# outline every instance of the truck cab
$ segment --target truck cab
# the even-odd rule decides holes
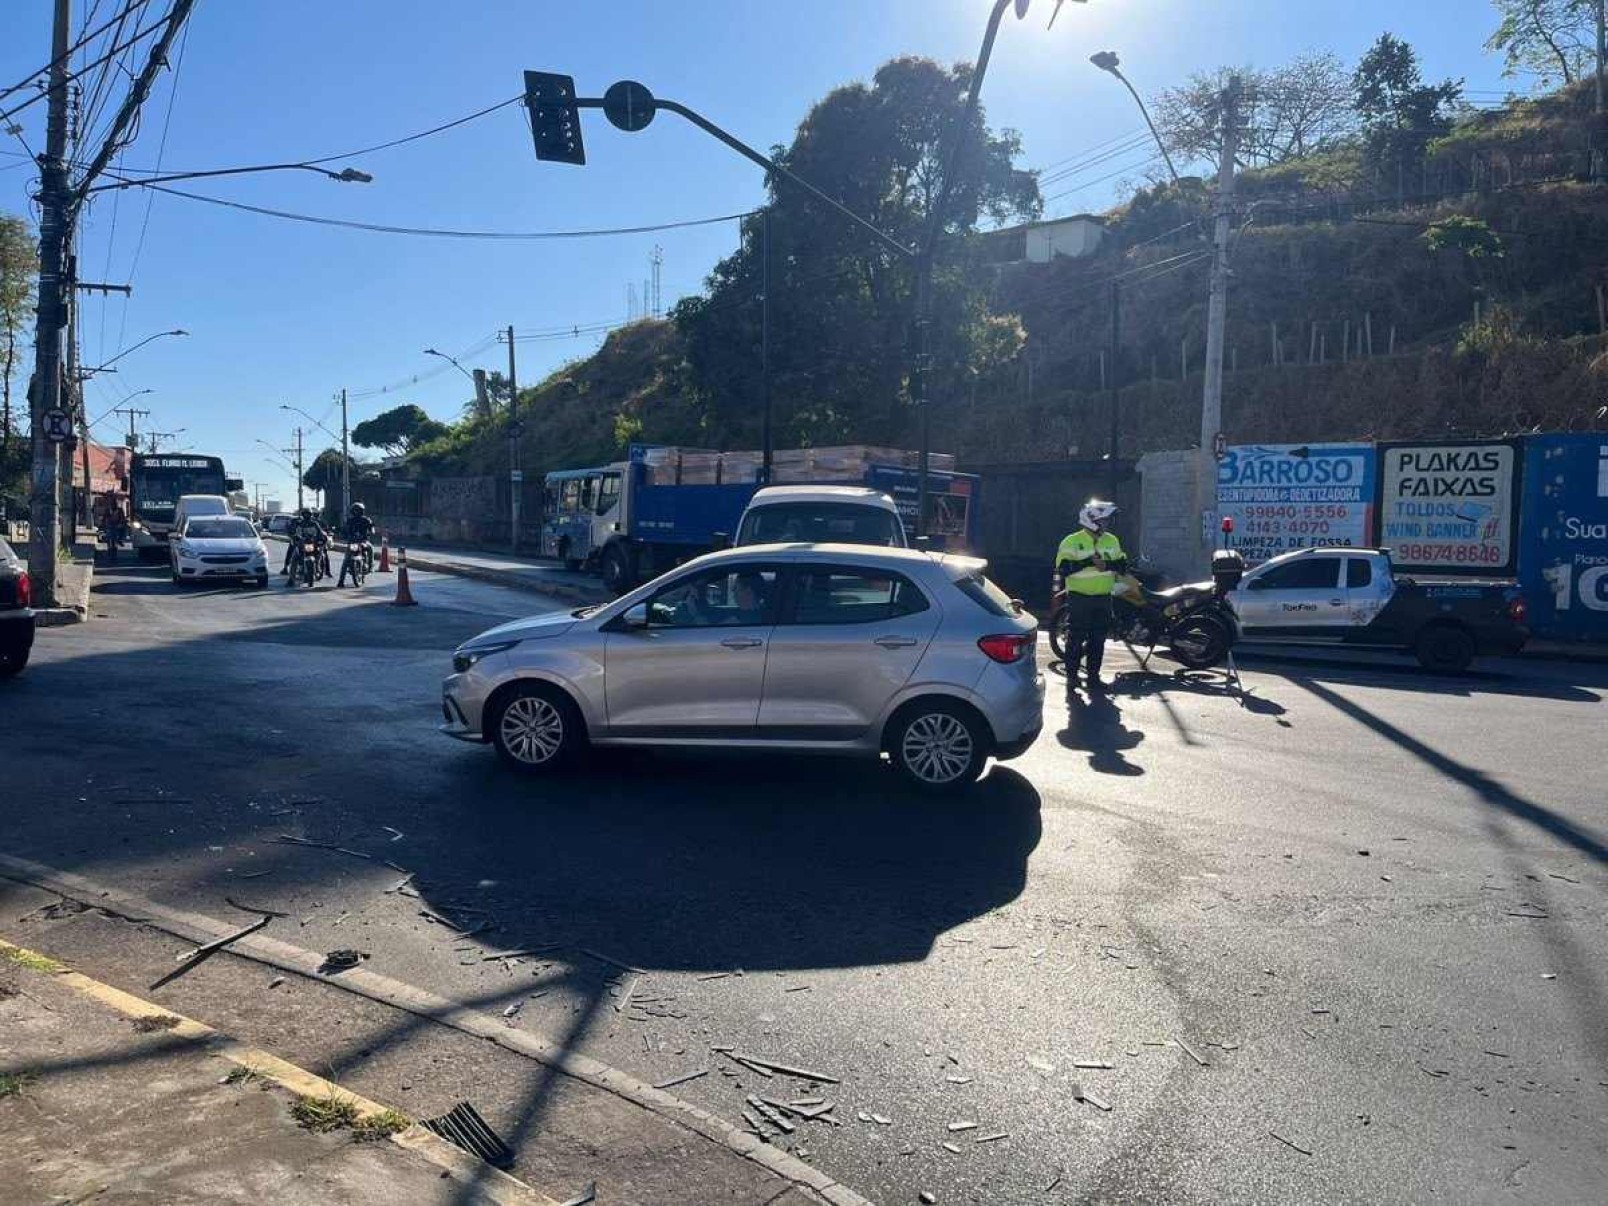
[[[865,487],[786,485],[763,487],[755,493],[742,514],[734,543],[738,546],[778,543],[835,543],[904,548],[908,546],[905,530],[894,500],[884,492]]]
[[[541,532],[541,555],[560,560],[571,570],[596,567],[601,554],[622,524],[622,480],[630,465],[612,464],[607,466],[549,473],[546,477],[546,497]]]

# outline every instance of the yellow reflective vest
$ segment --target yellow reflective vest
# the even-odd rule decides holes
[[[1103,532],[1097,537],[1087,529],[1081,527],[1064,538],[1059,547],[1056,558],[1057,569],[1065,575],[1065,589],[1070,593],[1095,596],[1110,595],[1115,584],[1115,573],[1109,566],[1126,558],[1118,537],[1109,532]],[[1097,569],[1093,563],[1097,554],[1109,568]]]

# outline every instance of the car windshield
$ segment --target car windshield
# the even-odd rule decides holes
[[[193,520],[186,526],[185,537],[195,539],[235,539],[250,538],[256,534],[251,524],[243,519],[230,518],[222,519]]]
[[[893,513],[871,505],[848,503],[801,502],[768,504],[750,510],[743,520],[737,545],[777,543],[842,543],[899,548],[903,544],[898,517]]]

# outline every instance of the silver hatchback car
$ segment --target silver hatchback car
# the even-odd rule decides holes
[[[711,746],[888,755],[894,767],[916,786],[937,791],[960,788],[981,776],[989,758],[1010,759],[1026,751],[1042,728],[1044,682],[1036,663],[1037,622],[984,576],[982,560],[910,550],[841,545],[768,545],[724,551],[697,558],[607,605],[531,617],[488,630],[459,647],[443,687],[444,734],[493,745],[506,762],[531,771],[555,768],[589,745]]]

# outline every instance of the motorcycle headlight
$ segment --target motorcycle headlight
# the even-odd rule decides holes
[[[454,652],[452,661],[454,672],[464,673],[481,660],[489,656],[509,650],[519,643],[517,639],[493,644],[462,648]]]

